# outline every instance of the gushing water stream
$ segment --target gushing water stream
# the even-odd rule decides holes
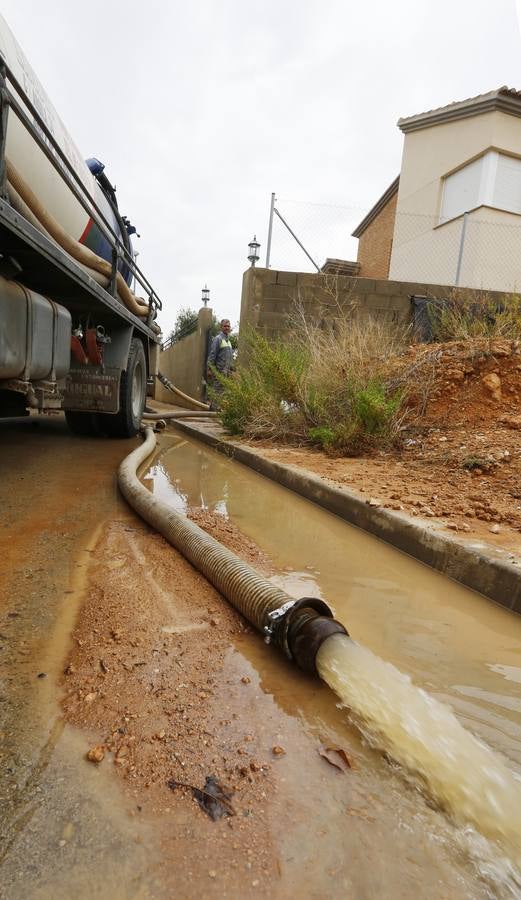
[[[498,755],[463,727],[449,708],[412,683],[411,678],[344,635],[334,635],[324,642],[317,655],[317,666],[320,676],[339,696],[342,704],[354,713],[362,729],[374,745],[383,749],[406,769],[419,776],[427,792],[461,825],[473,825],[479,833],[497,844],[517,869],[521,869],[521,782]]]

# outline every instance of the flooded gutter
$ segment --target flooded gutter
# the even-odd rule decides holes
[[[481,542],[473,542],[447,535],[438,525],[385,508],[371,506],[367,501],[349,490],[331,485],[316,475],[266,458],[254,449],[224,438],[224,433],[220,427],[176,421],[176,428],[311,501],[355,526],[369,533],[454,580],[517,613],[521,613],[521,557],[512,562],[505,558],[505,553]]]

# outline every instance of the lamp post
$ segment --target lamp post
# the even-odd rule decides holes
[[[205,308],[206,308],[209,301],[210,289],[209,290],[207,286],[205,283],[205,287],[202,290],[202,301]]]
[[[251,264],[251,267],[255,267],[256,262],[260,259],[258,251],[260,247],[260,243],[257,240],[255,234],[253,239],[248,246],[250,251],[247,257]]]

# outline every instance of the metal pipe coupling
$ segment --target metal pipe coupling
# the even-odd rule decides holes
[[[317,676],[316,659],[319,648],[325,640],[333,634],[341,633],[348,636],[347,630],[341,623],[334,619],[332,611],[324,601],[317,598],[303,598],[299,600],[291,600],[267,614],[264,627],[265,643],[274,643],[283,651],[287,658],[294,662],[304,671]]]

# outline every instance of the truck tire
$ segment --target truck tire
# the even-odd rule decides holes
[[[120,409],[116,415],[103,414],[99,415],[101,426],[107,435],[117,437],[133,437],[138,433],[140,426],[145,404],[147,383],[147,369],[144,349],[141,341],[137,338],[133,338],[130,347],[126,370],[122,373],[120,385]]]
[[[98,435],[100,432],[100,424],[98,414],[90,412],[85,412],[69,410],[65,410],[65,416],[68,427],[73,433],[84,436]]]

